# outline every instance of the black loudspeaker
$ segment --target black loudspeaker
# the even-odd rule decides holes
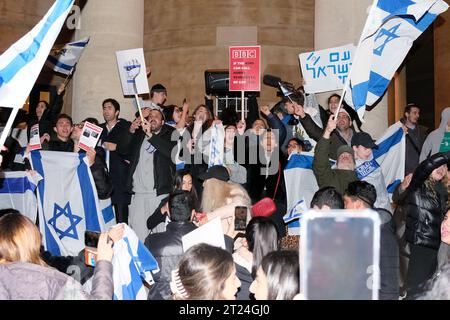
[[[228,69],[217,69],[213,70],[205,70],[205,90],[207,95],[227,95],[229,92],[229,73]]]

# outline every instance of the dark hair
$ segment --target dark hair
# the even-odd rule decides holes
[[[48,102],[44,100],[40,100],[37,104],[36,107],[40,102],[41,104],[41,102],[45,104],[46,110],[50,109],[49,108],[49,103]]]
[[[195,208],[195,200],[190,192],[182,190],[178,190],[173,193],[169,195],[169,209],[171,221],[176,222],[186,222],[190,220],[192,212]]]
[[[182,185],[184,176],[189,175],[190,175],[192,179],[193,181],[193,179],[192,175],[188,169],[183,169],[176,171],[176,172],[174,176],[173,192],[180,190],[182,190]],[[196,189],[193,184],[190,193],[192,196],[194,200],[195,204],[195,208],[197,211],[198,207],[198,196],[196,190]]]
[[[266,217],[259,216],[251,219],[246,228],[245,236],[247,241],[249,251],[253,253],[252,272],[252,277],[255,278],[257,270],[264,256],[268,253],[279,249],[279,235],[276,226],[273,221]]]
[[[327,105],[328,105],[333,97],[337,97],[340,101],[341,97],[339,94],[334,93],[334,94],[331,95],[327,100]]]
[[[65,114],[59,114],[56,118],[54,122],[54,127],[56,127],[57,122],[61,119],[66,119],[70,121],[71,125],[73,125],[73,121],[71,117],[69,115]]]
[[[213,246],[203,243],[190,247],[184,254],[178,264],[178,274],[182,285],[188,300],[218,300],[223,299],[222,294],[225,284],[225,280],[229,278],[234,268],[234,262],[231,254],[221,248]],[[183,299],[175,294],[175,299]]]
[[[105,104],[109,102],[110,103],[112,104],[115,110],[115,111],[119,111],[120,113],[120,105],[118,101],[114,99],[110,98],[106,99],[102,102],[102,106],[103,108]]]
[[[88,122],[94,124],[98,126],[99,125],[99,121],[96,118],[90,117],[86,118],[81,122]]]
[[[234,125],[235,126],[239,121],[239,116],[236,111],[233,107],[228,107],[222,111],[219,117],[219,118],[222,122],[224,126],[230,125]]]
[[[404,110],[404,114],[409,113],[410,113],[412,108],[416,108],[420,110],[420,107],[414,103],[410,103],[408,104],[407,104]]]
[[[0,212],[0,218],[5,215],[8,214],[13,213],[17,214],[21,214],[20,211],[17,210],[12,208],[9,208],[5,209],[1,209]]]
[[[163,111],[162,110],[164,117],[165,121],[174,121],[173,117],[174,109],[179,107],[175,105],[170,105],[168,106],[164,106]]]
[[[303,150],[307,149],[306,148],[305,145],[303,141],[295,137],[293,139],[292,137],[289,141],[288,139],[288,145],[291,141],[295,141],[302,149]]]
[[[344,194],[346,196],[350,197],[353,201],[360,200],[364,203],[365,207],[369,208],[373,208],[375,201],[376,203],[377,195],[375,187],[371,184],[365,181],[352,181],[348,186]]]
[[[267,278],[268,296],[268,300],[292,300],[295,295],[299,293],[299,257],[297,251],[285,250],[287,251],[273,251],[266,255],[262,260],[261,267]]]
[[[291,100],[298,104],[299,105],[303,106],[304,104],[304,95],[300,92],[295,92],[287,97],[283,97],[283,103],[290,102]]]
[[[316,205],[320,210],[325,204],[332,209],[344,209],[344,204],[342,196],[334,187],[324,187],[316,191],[311,201],[310,207],[312,208]]]
[[[210,120],[214,119],[213,115],[211,111],[206,105],[202,104],[199,105],[195,108],[193,113],[192,114],[192,115],[195,119],[195,115],[199,109],[203,107],[204,108],[208,111],[209,119],[205,122],[209,122],[207,121]]]

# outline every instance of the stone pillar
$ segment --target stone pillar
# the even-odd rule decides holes
[[[319,50],[351,43],[357,45],[367,17],[368,11],[373,1],[371,0],[353,0],[341,1],[315,0],[315,50]],[[372,111],[366,112],[362,129],[370,133],[375,139],[381,136],[388,126],[387,97],[387,93]],[[333,92],[329,92],[318,95],[319,102],[322,106],[327,107],[326,100]],[[343,90],[335,92],[341,94]]]
[[[121,105],[120,117],[128,119],[134,119],[135,110],[131,99],[123,96],[117,68],[116,51],[143,47],[144,13],[144,0],[96,0],[86,2],[81,15],[81,28],[77,30],[75,38],[80,39],[90,35],[90,42],[79,62],[73,81],[73,94],[72,115],[75,122],[80,121],[87,117],[95,117],[101,122],[103,121],[101,105],[102,101],[107,98],[115,98]]]

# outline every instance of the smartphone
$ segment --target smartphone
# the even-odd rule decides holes
[[[301,225],[300,249],[300,287],[305,299],[310,300],[377,300],[380,283],[379,263],[380,245],[380,220],[377,212],[370,210],[359,211],[347,210],[334,210],[324,213],[311,210],[303,214]]]
[[[84,252],[85,258],[85,264],[89,266],[95,267],[96,263],[97,251],[98,250],[86,247]]]
[[[100,235],[100,232],[86,230],[85,233],[85,246],[88,247],[97,248]]]
[[[247,223],[247,207],[245,206],[236,206],[235,209],[235,231],[245,231]]]

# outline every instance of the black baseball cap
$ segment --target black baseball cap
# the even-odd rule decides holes
[[[366,148],[374,149],[378,149],[378,145],[375,144],[372,138],[369,133],[363,132],[358,132],[353,135],[351,142],[352,147],[353,146],[357,146],[361,145]]]
[[[161,84],[159,83],[154,85],[153,85],[151,89],[151,92],[163,92],[167,93],[167,92],[166,88]]]
[[[202,180],[207,180],[211,178],[215,178],[222,181],[227,182],[229,181],[230,177],[229,173],[226,167],[218,165],[217,165],[210,167],[207,171],[199,175],[199,179]]]

